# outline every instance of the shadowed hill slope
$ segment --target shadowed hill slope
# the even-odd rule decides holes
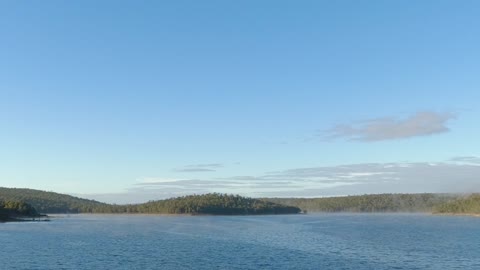
[[[19,217],[35,217],[39,216],[38,212],[35,209],[35,208],[28,204],[23,202],[5,201],[0,201],[0,222],[2,222],[14,220]]]
[[[84,199],[68,195],[52,192],[43,191],[31,189],[15,188],[0,188],[0,200],[7,201],[13,201],[24,202],[31,205],[41,213],[91,213],[108,206],[108,204],[97,202],[98,201]]]

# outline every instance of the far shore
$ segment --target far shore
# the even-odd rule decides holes
[[[444,216],[465,216],[476,217],[480,217],[480,214],[474,213],[432,213],[433,215]]]
[[[480,217],[480,214],[470,213],[443,213],[421,212],[307,212],[309,213],[287,214],[261,214],[257,215],[253,214],[239,215],[226,215],[204,214],[178,214],[156,213],[59,213],[49,214],[47,218],[61,218],[66,217],[71,215],[76,216],[87,216],[91,215],[100,216],[154,216],[177,217],[207,216],[262,216],[270,216],[293,215],[340,215],[344,214],[351,215],[353,214],[364,215],[372,214],[377,215],[423,215],[446,216],[463,216]]]
[[[291,214],[234,214],[230,215],[212,214],[182,214],[154,213],[54,213],[52,214],[48,214],[48,217],[53,218],[59,217],[61,218],[72,215],[73,216],[86,216],[90,215],[105,216],[166,216],[170,217],[170,216],[174,217],[181,216],[187,217],[196,216],[232,216],[230,217],[237,216],[272,216],[295,215],[304,215],[303,213]]]
[[[52,216],[44,215],[40,215],[42,216],[37,216],[33,217],[29,216],[24,216],[8,217],[10,218],[0,220],[0,223],[20,222],[45,222],[50,221],[50,217]]]

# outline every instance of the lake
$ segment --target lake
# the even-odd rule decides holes
[[[415,214],[310,214],[304,215],[261,216],[176,216],[108,215],[82,215],[60,216],[49,222],[0,223],[0,269],[217,269],[436,269],[480,269],[480,217],[438,216]]]

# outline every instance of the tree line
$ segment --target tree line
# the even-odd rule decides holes
[[[439,205],[434,208],[434,213],[451,214],[480,214],[480,194],[471,194],[471,195],[458,198],[454,200]]]
[[[89,200],[63,194],[30,189],[0,188],[0,201],[21,202],[31,205],[40,213],[137,213],[180,214],[220,214],[224,215],[263,214],[286,214],[304,212],[418,212],[459,213],[480,213],[480,195],[474,195],[466,198],[462,195],[425,193],[419,194],[381,194],[314,198],[268,198],[256,199],[233,195],[215,193],[200,195],[193,195],[163,200],[151,201],[145,203],[120,205],[103,203],[93,200]]]
[[[303,211],[314,212],[431,212],[437,206],[457,198],[460,195],[448,194],[443,194],[423,193],[421,194],[381,194],[361,195],[334,197],[312,198],[269,198],[270,201],[282,204],[300,207]]]

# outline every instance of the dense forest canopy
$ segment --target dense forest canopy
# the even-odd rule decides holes
[[[0,201],[0,221],[7,221],[15,218],[16,217],[32,217],[39,216],[39,215],[35,208],[28,204],[23,202],[7,201]]]
[[[299,208],[292,206],[287,206],[263,200],[248,198],[236,195],[219,194],[215,193],[211,194],[186,196],[177,198],[150,202],[133,206],[132,210],[139,213],[159,213],[182,214],[209,214],[232,215],[244,215],[267,214],[295,214],[301,211]]]
[[[445,203],[437,206],[434,209],[434,213],[457,214],[480,214],[480,194],[473,194],[466,197],[462,197]]]
[[[422,194],[382,194],[364,195],[335,197],[313,198],[270,198],[267,200],[274,202],[298,207],[305,211],[312,212],[432,212],[434,207],[452,200],[460,195],[446,194],[440,194],[424,193]]]

